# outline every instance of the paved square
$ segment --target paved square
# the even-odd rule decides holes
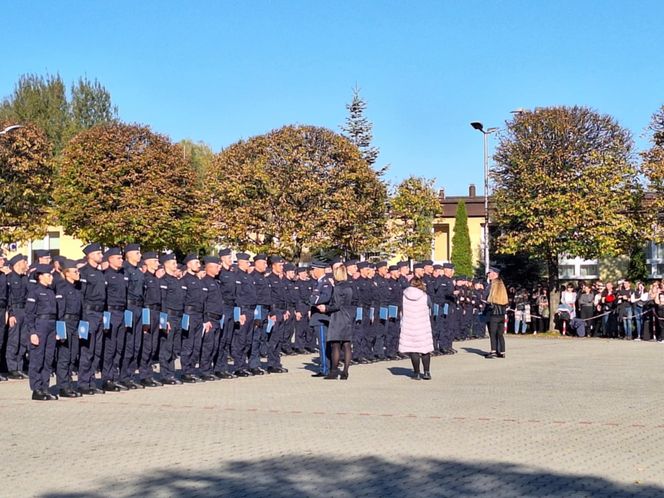
[[[388,362],[351,368],[349,381],[328,381],[310,378],[309,355],[284,358],[290,373],[193,385],[174,386],[43,403],[30,401],[27,381],[0,383],[1,496],[92,497],[223,496],[342,496],[557,496],[664,496],[664,344],[584,339],[508,338],[508,359],[485,360],[476,353],[489,346],[486,340],[457,343],[458,355],[432,359],[432,381],[411,381],[408,361]]]

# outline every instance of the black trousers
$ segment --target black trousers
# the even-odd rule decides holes
[[[504,325],[504,315],[491,315],[489,318],[489,332],[491,347],[491,351],[495,351],[497,353],[505,353]]]

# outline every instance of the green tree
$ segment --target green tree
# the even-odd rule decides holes
[[[373,125],[364,115],[367,105],[361,95],[357,85],[353,90],[353,97],[351,103],[346,105],[349,114],[344,125],[342,127],[343,135],[360,150],[363,159],[371,166],[375,163],[379,154],[379,149],[372,145],[373,135],[372,131]]]
[[[494,182],[495,221],[502,230],[496,241],[498,253],[511,254],[525,252],[546,262],[552,309],[557,306],[558,256],[567,254],[587,258],[615,255],[625,250],[633,239],[641,236],[638,214],[642,193],[637,179],[639,171],[632,159],[632,140],[630,134],[611,117],[583,107],[552,107],[521,113],[508,122],[495,156],[496,165],[492,175]]]
[[[664,104],[652,117],[648,130],[650,137],[651,147],[642,153],[643,165],[643,169],[648,182],[648,188],[651,196],[645,206],[648,213],[652,215],[647,221],[652,230],[649,239],[659,243],[664,242]]]
[[[385,188],[371,168],[362,160],[359,150],[343,137],[327,129],[308,126],[286,126],[278,130],[231,145],[216,156],[206,175],[205,189],[217,239],[227,244],[254,251],[267,251],[298,259],[305,248],[311,251],[328,248],[337,242],[343,251],[363,250],[366,245],[384,233],[385,215]]]
[[[398,185],[390,200],[391,236],[389,249],[410,259],[425,259],[430,257],[433,243],[433,222],[435,217],[441,213],[440,201],[433,187],[435,181],[411,176]]]
[[[71,123],[69,133],[70,137],[81,131],[103,123],[110,123],[118,120],[118,113],[117,106],[112,104],[110,92],[97,80],[91,81],[86,78],[79,78],[78,82],[71,87],[71,100],[69,106]]]
[[[144,126],[111,123],[96,126],[80,133],[66,145],[59,160],[60,176],[55,194],[59,220],[67,232],[85,241],[96,241],[109,246],[139,241],[145,249],[172,249],[181,253],[205,247],[210,239],[203,217],[201,193],[196,184],[196,172],[183,160],[181,148],[171,143],[167,137],[154,133]]]
[[[473,276],[473,271],[472,253],[468,225],[468,219],[465,201],[460,201],[457,206],[453,237],[452,240],[452,250],[451,261],[454,265],[458,274],[462,275]]]
[[[32,74],[27,74],[20,77],[13,93],[10,97],[4,99],[0,107],[0,120],[10,121],[22,124],[32,123],[45,132],[48,139],[56,153],[61,149],[66,140],[67,131],[70,125],[70,117],[65,85],[59,75],[47,75],[46,77]]]
[[[202,142],[195,142],[191,140],[185,139],[178,142],[178,146],[181,147],[183,159],[187,161],[192,169],[196,172],[198,179],[202,182],[214,159],[214,153],[208,145]]]
[[[22,242],[43,237],[50,219],[50,208],[52,200],[53,178],[52,153],[47,137],[39,128],[32,124],[28,124],[20,128],[0,135],[0,243]],[[0,130],[16,123],[0,120]]]

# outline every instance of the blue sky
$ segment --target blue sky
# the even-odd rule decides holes
[[[124,121],[144,123],[177,141],[183,138],[205,141],[216,151],[236,141],[291,123],[320,125],[338,131],[356,83],[368,104],[367,117],[373,122],[375,143],[380,149],[379,165],[390,164],[388,179],[394,183],[412,174],[435,178],[448,195],[464,195],[470,182],[482,186],[482,136],[468,124],[479,119],[487,126],[502,126],[514,109],[553,105],[586,105],[614,116],[634,134],[639,149],[647,145],[642,135],[651,115],[663,104],[664,59],[661,48],[664,2],[658,1],[418,1],[134,1],[4,1],[0,10],[2,61],[0,68],[0,95],[10,95],[19,74],[57,72],[69,83],[82,75],[98,79],[109,89]]]

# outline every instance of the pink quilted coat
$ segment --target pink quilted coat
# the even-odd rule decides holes
[[[423,291],[415,287],[409,287],[404,290],[403,297],[403,314],[401,320],[401,328],[399,340],[399,351],[403,353],[429,353],[433,351],[433,342],[430,318],[430,311],[428,303],[428,295]]]

